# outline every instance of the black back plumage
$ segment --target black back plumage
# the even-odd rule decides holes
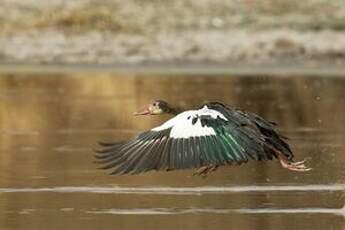
[[[288,139],[281,134],[277,129],[277,124],[273,122],[268,121],[257,115],[253,113],[247,112],[225,104],[217,102],[212,102],[207,104],[210,109],[216,110],[220,112],[232,122],[234,128],[238,131],[240,136],[244,137],[248,140],[252,140],[249,143],[245,142],[243,143],[251,144],[253,148],[255,144],[256,145],[261,146],[264,151],[270,160],[275,155],[277,151],[284,155],[288,160],[292,160],[294,156],[288,143],[284,140]]]
[[[212,102],[204,105],[213,110],[220,112],[226,119],[219,117],[215,118],[209,115],[200,115],[192,118],[187,117],[185,122],[190,122],[190,125],[195,125],[199,120],[202,127],[212,128],[217,135],[196,136],[192,136],[188,138],[172,138],[170,134],[173,127],[157,131],[150,130],[143,133],[128,142],[118,143],[101,143],[102,149],[97,151],[96,157],[98,162],[103,164],[102,169],[108,169],[113,168],[112,174],[125,174],[129,173],[133,174],[145,172],[151,170],[166,170],[196,168],[211,165],[222,165],[234,162],[242,163],[246,162],[250,159],[257,160],[270,160],[276,157],[278,152],[284,155],[287,159],[292,160],[293,155],[289,146],[284,140],[284,138],[276,129],[276,125],[252,113],[248,113],[230,106],[217,102]]]

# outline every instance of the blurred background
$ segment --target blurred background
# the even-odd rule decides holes
[[[215,0],[202,0],[198,1],[186,0],[165,1],[157,0],[129,0],[125,2],[118,0],[75,0],[71,1],[63,0],[42,1],[38,0],[2,0],[0,11],[0,62],[5,63],[146,63],[154,62],[173,63],[211,63],[294,64],[303,64],[328,63],[341,65],[344,60],[345,48],[344,30],[345,26],[345,6],[343,0],[311,0],[307,1],[287,0],[231,0],[227,1]]]
[[[173,1],[153,0],[69,0],[0,0],[0,230],[25,229],[139,229],[222,229],[226,228],[267,230],[308,229],[345,229],[344,208],[345,144],[345,3],[341,0],[311,0],[307,1],[287,0],[177,0]],[[171,116],[133,117],[133,112],[149,103],[152,99],[164,99],[175,105],[189,109],[210,101],[220,101],[256,113],[269,120],[277,122],[282,133],[288,137],[297,160],[309,158],[308,165],[314,169],[306,173],[297,173],[282,169],[278,162],[250,162],[239,167],[223,167],[206,178],[192,176],[193,170],[148,173],[134,176],[111,176],[94,164],[93,149],[97,148],[97,142],[126,140],[167,120]]]

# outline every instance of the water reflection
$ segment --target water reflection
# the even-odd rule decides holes
[[[57,229],[67,226],[75,228],[93,229],[99,227],[117,226],[122,229],[150,229],[162,226],[167,229],[224,229],[232,226],[243,229],[288,229],[292,228],[343,229],[344,225],[343,212],[345,159],[343,155],[345,139],[345,79],[339,78],[270,77],[203,76],[153,75],[137,74],[78,74],[3,74],[0,79],[0,171],[0,229],[37,229],[38,224],[44,228]],[[208,101],[219,100],[260,114],[266,118],[278,122],[285,135],[290,137],[295,154],[300,159],[311,156],[313,171],[302,174],[282,170],[277,162],[251,162],[240,167],[224,168],[205,179],[191,176],[191,171],[160,173],[153,172],[141,175],[116,177],[106,175],[93,164],[92,149],[97,140],[127,139],[143,130],[151,128],[166,120],[168,116],[156,117],[132,117],[133,111],[155,98],[160,98],[182,107],[192,107]],[[160,212],[179,212],[178,217],[154,215]],[[105,212],[121,212],[121,218]],[[151,213],[149,220],[144,214]],[[51,221],[57,224],[52,228]],[[318,224],[322,219],[325,224]]]

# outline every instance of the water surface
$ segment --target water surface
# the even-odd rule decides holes
[[[2,73],[0,84],[0,229],[184,229],[279,229],[344,229],[345,147],[345,78],[289,76],[283,77],[272,76],[190,75],[176,74],[86,73],[65,73]],[[192,176],[193,170],[174,172],[155,172],[134,176],[109,176],[106,171],[97,170],[93,160],[92,148],[96,148],[96,142],[128,139],[140,132],[153,127],[168,119],[168,115],[149,117],[135,117],[131,114],[151,100],[161,98],[179,106],[194,107],[204,102],[215,100],[225,102],[259,114],[268,119],[279,123],[283,133],[289,137],[297,159],[311,157],[310,164],[315,170],[305,173],[290,172],[281,168],[277,162],[252,162],[238,167],[222,168],[205,179]]]

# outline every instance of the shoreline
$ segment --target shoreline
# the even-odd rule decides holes
[[[115,73],[134,74],[165,74],[166,76],[180,74],[191,76],[210,75],[225,75],[246,77],[261,76],[265,76],[286,77],[302,75],[305,77],[345,77],[345,66],[335,65],[327,65],[323,64],[318,66],[286,65],[257,65],[253,64],[233,65],[214,63],[209,63],[205,64],[201,63],[191,63],[187,64],[167,63],[125,64],[60,64],[8,64],[0,63],[0,74],[25,73],[36,73],[34,74],[47,73],[100,73],[117,74]]]

